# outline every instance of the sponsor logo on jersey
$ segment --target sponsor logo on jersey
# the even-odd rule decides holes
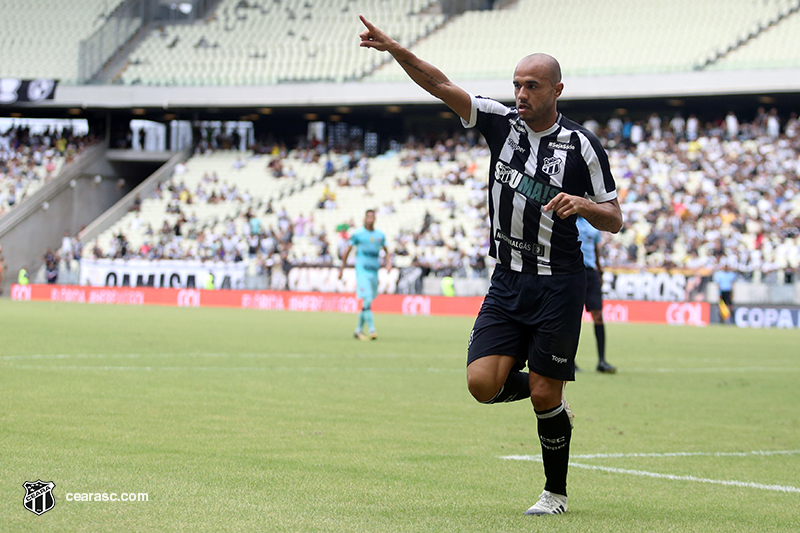
[[[521,153],[525,153],[526,150],[517,143],[512,139],[511,138],[507,138],[507,144],[512,147],[515,151],[517,151]]]
[[[533,243],[511,237],[507,235],[498,228],[495,233],[495,239],[506,243],[513,248],[521,252],[525,252],[529,254],[539,256],[544,254],[544,246],[537,243]]]
[[[555,141],[551,141],[548,145],[548,149],[558,150],[562,150],[571,151],[576,149],[576,146],[570,143],[561,142]]]
[[[495,167],[494,179],[503,184],[507,184],[513,189],[522,194],[534,202],[544,205],[554,198],[561,191],[558,187],[538,181],[512,168],[505,162],[498,160]],[[561,160],[559,159],[559,166],[556,170],[557,173],[560,170]]]

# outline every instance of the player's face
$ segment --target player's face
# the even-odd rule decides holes
[[[546,65],[530,58],[521,60],[515,70],[513,82],[516,105],[521,118],[537,132],[550,126],[557,116],[556,107],[556,101],[564,87],[562,83],[553,84],[550,77],[550,72]]]
[[[374,227],[375,219],[375,214],[371,212],[367,213],[366,213],[364,221],[364,227],[370,230]]]

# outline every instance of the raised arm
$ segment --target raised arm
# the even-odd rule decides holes
[[[359,46],[389,52],[415,83],[435,97],[441,100],[464,120],[470,121],[471,103],[469,94],[458,86],[452,83],[439,69],[416,56],[367,20],[363,15],[359,15],[360,19],[367,29],[360,34],[361,41]]]

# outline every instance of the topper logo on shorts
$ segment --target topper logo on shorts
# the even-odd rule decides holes
[[[552,360],[557,363],[562,364],[566,363],[567,362],[567,358],[562,358],[555,355],[552,355]]]
[[[33,482],[27,481],[23,484],[26,493],[23,499],[23,504],[25,508],[37,515],[41,515],[54,507],[55,501],[52,491],[56,485],[51,481],[46,482],[38,480]]]

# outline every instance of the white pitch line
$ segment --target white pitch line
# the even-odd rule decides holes
[[[656,453],[628,453],[594,454],[570,455],[571,459],[621,458],[655,458],[688,457],[702,456],[711,457],[735,457],[758,456],[791,455],[800,454],[800,450],[780,450],[778,451],[761,451],[739,452],[678,452]],[[541,461],[541,455],[512,455],[500,457],[503,459],[529,461]]]
[[[685,476],[619,468],[570,462],[569,466],[577,468],[646,477],[679,481],[687,481],[757,489],[788,493],[800,493],[800,488],[791,486],[779,485],[769,485],[751,482],[732,480],[717,480],[692,476]],[[686,456],[682,454],[626,454],[622,457],[655,457]],[[506,456],[502,459],[515,460],[536,461],[541,462],[541,456]],[[775,452],[745,452],[744,455],[771,455],[800,453],[800,451],[779,451]],[[737,453],[725,454],[721,452],[720,456],[741,456]],[[718,454],[705,453],[704,455],[716,455]],[[687,455],[701,455],[700,453]]]
[[[795,372],[800,371],[800,366],[793,366],[791,367],[718,367],[696,368],[628,368],[619,370],[618,373],[714,373],[721,372],[738,373],[789,372]]]
[[[680,476],[668,474],[663,474],[638,470],[633,470],[584,464],[571,462],[569,466],[591,470],[596,470],[608,472],[672,480],[679,481],[690,481],[702,483],[715,484],[767,490],[790,493],[800,493],[800,488],[796,487],[779,485],[768,485],[750,482],[731,480],[716,480],[705,478],[700,478],[693,476]]]

